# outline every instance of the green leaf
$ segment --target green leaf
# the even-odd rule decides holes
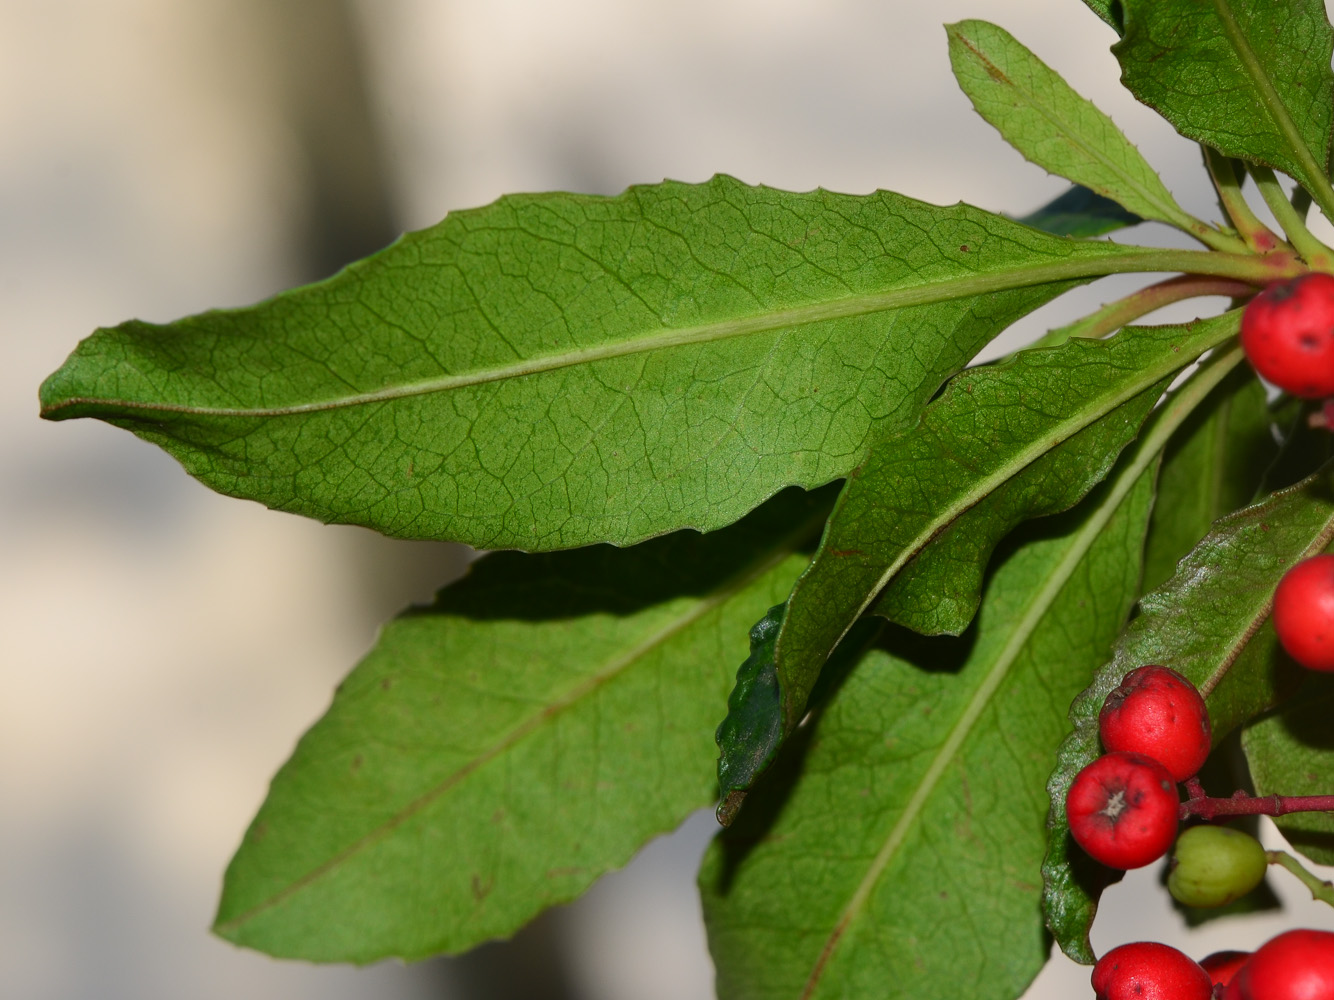
[[[1116,202],[1135,216],[1161,221],[1192,232],[1205,228],[1179,206],[1153,169],[1110,118],[1074,91],[1063,79],[1001,27],[979,20],[969,20],[946,26],[952,67],[959,83],[979,114],[1028,160]]]
[[[1334,534],[1334,498],[1329,491],[1329,473],[1325,472],[1222,519],[1181,563],[1166,585],[1141,599],[1140,612],[1119,640],[1113,657],[1070,708],[1074,731],[1062,745],[1048,787],[1052,803],[1050,848],[1044,867],[1044,904],[1049,926],[1065,954],[1088,964],[1095,959],[1087,938],[1102,887],[1113,878],[1111,871],[1092,864],[1072,843],[1065,820],[1064,798],[1075,773],[1099,755],[1097,716],[1104,699],[1128,671],[1144,664],[1170,665],[1195,683],[1207,699],[1215,745],[1233,729],[1275,704],[1291,691],[1294,667],[1280,652],[1269,619],[1273,591],[1282,575],[1297,561],[1324,548]]]
[[[1329,160],[1334,83],[1330,65],[1334,39],[1322,0],[1215,0],[1211,2],[1165,3],[1160,0],[1125,0],[1125,37],[1113,47],[1123,70],[1122,80],[1138,99],[1159,111],[1184,136],[1213,146],[1226,155],[1257,162],[1288,172],[1315,194],[1330,187],[1325,177]]]
[[[1098,236],[1140,223],[1143,219],[1127,211],[1118,204],[1079,185],[1074,185],[1070,189],[1037,210],[1018,219],[1022,223],[1053,234],[1083,238]]]
[[[1334,716],[1334,677],[1308,672],[1298,696],[1280,710],[1246,728],[1242,735],[1242,743],[1258,795],[1328,795],[1331,791],[1331,777],[1334,773],[1334,729],[1329,722]],[[1318,864],[1334,865],[1334,813],[1297,813],[1275,818],[1274,822],[1295,849]]]
[[[815,559],[793,589],[773,649],[782,725],[749,726],[755,735],[787,737],[802,717],[811,688],[837,642],[867,608],[922,632],[961,632],[973,615],[989,553],[1004,535],[1024,519],[1053,513],[1073,505],[1104,476],[1176,372],[1236,332],[1236,313],[1184,327],[1132,328],[1106,341],[1076,340],[1054,349],[1022,352],[1005,364],[971,369],[957,377],[912,431],[883,441],[847,482],[831,517]],[[731,785],[724,776],[754,778],[753,767],[732,767],[730,757],[761,762],[772,759],[774,747],[723,743],[720,773],[722,801],[733,810],[748,785]],[[752,715],[772,709],[772,700],[742,706],[734,698],[728,708]]]
[[[329,712],[305,735],[282,770],[228,870],[214,930],[229,940],[279,956],[364,963],[391,955],[412,958],[457,951],[512,933],[543,908],[575,898],[603,873],[624,864],[646,840],[672,828],[714,798],[712,725],[731,680],[726,665],[740,658],[745,626],[785,593],[804,562],[793,546],[812,541],[833,497],[786,492],[737,524],[712,535],[684,532],[629,549],[600,546],[542,557],[508,553],[486,557],[428,608],[411,610],[386,626],[375,648],[340,686]]]
[[[1173,575],[1177,563],[1203,538],[1215,520],[1249,503],[1255,496],[1264,473],[1276,457],[1277,447],[1272,433],[1265,391],[1249,366],[1238,366],[1184,424],[1165,452],[1146,549],[1144,590],[1156,589]]]
[[[883,648],[871,651],[787,747],[770,779],[706,855],[700,878],[720,1000],[873,996],[922,1000],[1010,1000],[1020,994],[1048,959],[1039,910],[1038,872],[1044,848],[1042,781],[1065,727],[1064,706],[1107,653],[1134,599],[1151,496],[1152,462],[1133,462],[1075,512],[1030,526],[1022,543],[1011,546],[991,578],[975,629],[963,637],[926,639],[892,626]]]
[[[329,279],[247,309],[205,313],[163,327],[134,321],[93,334],[41,388],[44,417],[97,416],[161,445],[213,489],[324,520],[362,524],[396,536],[455,539],[490,548],[556,549],[603,540],[625,545],[679,527],[720,528],[789,484],[813,487],[843,476],[861,462],[871,439],[911,425],[940,384],[1006,325],[1082,279],[1114,270],[1255,268],[1225,255],[1122,247],[1057,238],[968,206],[935,207],[887,192],[857,198],[824,191],[789,194],[719,176],[707,183],[636,187],[615,198],[560,194],[516,196],[451,216]]]
[[[1123,32],[1124,14],[1122,0],[1084,0],[1086,5],[1119,34]]]

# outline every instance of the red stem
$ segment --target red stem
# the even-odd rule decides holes
[[[1196,795],[1188,783],[1188,792],[1191,797],[1179,806],[1179,818],[1184,821],[1194,815],[1208,821],[1220,816],[1259,815],[1280,816],[1296,812],[1334,812],[1334,795],[1298,796],[1275,795],[1262,797],[1252,797],[1241,791],[1236,792],[1231,798],[1214,798]]]

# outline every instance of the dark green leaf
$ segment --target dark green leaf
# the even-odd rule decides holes
[[[1029,226],[1058,235],[1086,238],[1098,236],[1143,222],[1141,218],[1127,211],[1118,204],[1079,185],[1075,186],[1040,208],[1018,220]]]
[[[781,603],[772,607],[750,630],[750,654],[738,670],[734,687],[728,698],[728,713],[714,735],[720,751],[718,762],[718,782],[720,794],[717,816],[722,826],[730,825],[744,795],[761,773],[768,768],[782,741],[780,696],[774,663],[774,646],[785,606]]]
[[[885,589],[873,611],[923,632],[962,631],[976,609],[983,571],[994,544],[1023,519],[1053,513],[1073,505],[1106,473],[1175,372],[1236,331],[1236,314],[1185,327],[1132,328],[1107,341],[1077,340],[1055,349],[1024,352],[1005,364],[971,369],[955,379],[913,430],[880,443],[843,489],[814,562],[794,587],[774,649],[774,668],[781,695],[781,725],[757,730],[786,737],[802,717],[811,687],[840,638]],[[731,748],[748,760],[772,759],[773,747]],[[726,801],[745,788],[723,783],[721,794]],[[756,714],[763,706],[734,704],[730,708]],[[719,773],[741,771],[724,758]]]
[[[1325,176],[1329,158],[1334,89],[1330,63],[1334,39],[1322,0],[1214,0],[1210,2],[1165,3],[1160,0],[1125,0],[1125,37],[1113,47],[1123,69],[1122,80],[1135,96],[1161,113],[1182,135],[1211,145],[1227,155],[1253,161],[1286,171],[1313,192],[1329,188]]]
[[[412,610],[386,626],[375,648],[339,688],[330,711],[305,735],[280,773],[227,873],[215,930],[231,941],[281,956],[361,963],[392,955],[415,959],[509,935],[545,907],[573,899],[603,873],[624,864],[642,844],[713,800],[713,723],[744,645],[745,626],[784,595],[805,560],[793,554],[794,545],[812,540],[833,496],[789,491],[729,529],[705,537],[688,531],[628,549],[599,546],[545,557],[507,553],[487,557],[429,608]]]
[[[1258,795],[1327,795],[1334,791],[1334,707],[1334,677],[1308,672],[1299,695],[1280,710],[1243,730],[1242,742]],[[1334,813],[1296,813],[1273,820],[1295,849],[1318,864],[1334,865]]]
[[[768,780],[706,856],[700,878],[720,1000],[781,1000],[868,996],[920,1000],[1010,1000],[1020,994],[1046,961],[1048,949],[1038,909],[1046,805],[1040,790],[1050,758],[1065,728],[1064,706],[1107,652],[1134,599],[1151,494],[1152,462],[1131,462],[1078,510],[1032,526],[1001,560],[989,584],[975,629],[960,638],[925,639],[891,625],[884,648],[871,651],[843,681],[829,701],[793,738]]]
[[[1279,430],[1281,442],[1278,454],[1265,473],[1263,488],[1267,491],[1283,489],[1304,479],[1334,457],[1334,435],[1324,428],[1311,426],[1310,418],[1321,412],[1321,402],[1283,396],[1276,400],[1271,409],[1271,420]]]
[[[1003,137],[1030,161],[1118,203],[1132,215],[1161,221],[1192,232],[1205,228],[1180,207],[1149,164],[1109,117],[1081,97],[1058,75],[1004,29],[984,21],[970,20],[946,26],[952,67],[960,85],[980,115],[998,129]]]
[[[1144,590],[1154,590],[1173,575],[1177,562],[1195,547],[1216,519],[1249,503],[1255,496],[1262,477],[1277,453],[1263,387],[1248,366],[1238,366],[1179,430],[1165,452],[1146,549]]]
[[[1122,0],[1084,0],[1085,4],[1091,9],[1106,23],[1120,34],[1123,30],[1124,14]]]
[[[1273,591],[1283,573],[1297,561],[1323,548],[1334,534],[1334,501],[1327,472],[1222,519],[1180,564],[1168,584],[1141,599],[1141,613],[1126,629],[1111,660],[1070,707],[1075,730],[1062,745],[1048,788],[1052,801],[1051,843],[1043,871],[1046,883],[1044,902],[1049,926],[1065,953],[1078,961],[1093,962],[1088,936],[1100,892],[1111,873],[1092,864],[1070,841],[1064,808],[1065,795],[1075,774],[1098,755],[1097,715],[1105,698],[1129,670],[1148,664],[1164,664],[1184,674],[1205,693],[1216,743],[1241,724],[1278,702],[1292,688],[1292,663],[1280,654],[1269,618]]]
[[[1084,243],[1053,237],[968,206],[936,207],[892,194],[785,193],[720,176],[705,184],[639,187],[613,198],[559,194],[507,197],[486,208],[457,213],[329,279],[252,308],[206,313],[162,327],[135,321],[94,333],[41,389],[45,417],[98,416],[163,446],[213,489],[328,521],[355,522],[398,536],[457,539],[490,548],[556,549],[603,540],[626,544],[681,527],[714,528],[730,523],[789,483],[813,487],[841,477],[861,461],[872,438],[911,425],[927,400],[999,330],[1078,281],[1106,271],[1235,266],[1216,255]]]

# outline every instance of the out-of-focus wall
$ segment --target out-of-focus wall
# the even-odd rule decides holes
[[[950,77],[941,22],[977,16],[1003,23],[1125,127],[1193,212],[1211,214],[1195,148],[1118,88],[1111,33],[1075,0],[939,0],[931,5],[858,0],[369,0],[354,6],[311,0],[0,0],[0,995],[25,998],[328,997],[528,997],[507,968],[528,962],[556,994],[603,1000],[707,998],[711,979],[690,872],[712,829],[703,815],[512,946],[459,962],[353,970],[274,962],[207,936],[222,871],[277,767],[373,637],[377,622],[460,572],[465,555],[448,546],[392,542],[357,529],[326,527],[211,494],[151,447],[99,422],[41,423],[36,418],[35,387],[94,326],[134,317],[161,321],[208,307],[246,303],[323,272],[390,235],[511,191],[562,188],[606,193],[667,177],[699,181],[718,171],[785,188],[885,189],[1023,213],[1064,189],[1064,182],[1024,163],[970,108]],[[1110,893],[1094,944],[1154,935],[1198,953],[1271,934],[1277,919],[1334,927],[1326,910],[1186,932],[1144,872]],[[1048,306],[1019,330],[1028,335],[1116,296],[1124,278]],[[1086,996],[1087,971],[1055,961],[1029,997]],[[1172,233],[1141,226],[1136,241],[1171,242]]]

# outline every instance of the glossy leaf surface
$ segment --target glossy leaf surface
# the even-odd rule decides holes
[[[608,540],[623,545],[680,527],[715,528],[732,522],[786,485],[816,486],[842,476],[863,460],[870,439],[910,425],[941,383],[1009,323],[1082,279],[1107,270],[1145,268],[1165,252],[1060,239],[965,205],[939,208],[886,192],[864,197],[775,191],[720,176],[703,185],[666,182],[611,198],[560,194],[509,196],[485,208],[457,213],[329,279],[251,308],[207,313],[164,326],[133,322],[95,333],[41,389],[44,416],[98,416],[163,446],[213,489],[324,520],[359,523],[396,536],[454,539],[489,548],[555,549]]]
[[[1064,193],[1030,214],[1019,218],[1020,222],[1053,234],[1084,238],[1103,235],[1142,222],[1141,218],[1126,210],[1121,205],[1076,184]]]
[[[1079,95],[1058,75],[1004,29],[984,21],[970,20],[947,26],[951,62],[957,80],[979,114],[999,130],[1002,136],[1030,161],[1120,204],[1131,214],[1190,229],[1192,220],[1181,208],[1150,165],[1109,117]]]
[[[667,831],[714,798],[714,723],[744,649],[746,626],[785,593],[804,561],[793,547],[813,540],[830,497],[789,491],[730,528],[706,537],[688,531],[623,550],[603,545],[544,557],[507,553],[486,557],[428,608],[410,611],[386,626],[375,648],[340,686],[329,712],[306,734],[282,770],[228,870],[215,928],[226,939],[276,955],[322,961],[369,962],[385,956],[420,958],[510,935],[543,908],[575,898],[605,871],[621,866],[651,837]]]
[[[1140,611],[1118,642],[1114,656],[1070,707],[1074,733],[1063,743],[1049,785],[1052,803],[1051,846],[1044,867],[1044,906],[1050,928],[1067,956],[1090,964],[1094,957],[1087,938],[1102,887],[1114,877],[1108,870],[1092,864],[1070,840],[1064,812],[1065,795],[1076,772],[1100,754],[1096,718],[1106,696],[1131,669],[1148,664],[1168,665],[1194,682],[1206,696],[1215,742],[1292,691],[1294,667],[1280,652],[1269,619],[1273,591],[1284,572],[1297,561],[1323,548],[1334,533],[1334,499],[1324,473],[1224,518],[1178,566],[1175,574],[1164,586],[1141,599]]]
[[[1124,0],[1125,28],[1123,39],[1112,48],[1123,68],[1122,82],[1142,101],[1160,112],[1183,136],[1212,145],[1224,154],[1282,169],[1311,189],[1322,184],[1329,160],[1334,84],[1330,63],[1334,38],[1321,0],[1214,0],[1210,2],[1166,3],[1161,0]]]
[[[1103,487],[1079,509],[1027,528],[1021,545],[1009,546],[990,582],[975,628],[964,636],[927,639],[890,625],[883,641],[842,682],[824,707],[792,739],[774,770],[704,859],[701,884],[720,1000],[780,1000],[870,996],[922,1000],[1010,1000],[1020,994],[1048,958],[1038,905],[1046,804],[1040,790],[1051,755],[1065,730],[1064,707],[1108,650],[1134,599],[1151,494],[1151,473],[1140,470]]]
[[[1025,518],[1050,514],[1073,505],[1101,479],[1177,370],[1236,331],[1236,315],[1179,327],[1131,329],[1107,341],[1077,340],[1055,349],[1023,352],[1004,365],[971,369],[954,380],[911,432],[881,442],[843,488],[814,561],[794,588],[773,647],[774,669],[781,695],[782,726],[753,731],[789,734],[802,716],[811,687],[841,637],[867,608],[923,632],[960,632],[976,610],[983,572],[993,546]],[[728,756],[758,757],[755,747],[723,745],[724,770]],[[741,788],[722,784],[724,802]]]

